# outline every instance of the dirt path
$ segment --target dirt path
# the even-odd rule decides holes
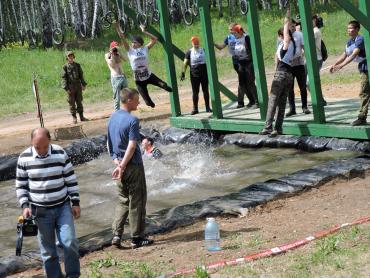
[[[0,119],[0,155],[15,153],[21,152],[29,143],[29,135],[31,130],[39,126],[39,121],[36,117],[36,113],[27,113],[19,115]],[[113,102],[109,101],[85,106],[85,115],[92,121],[84,123],[79,123],[82,127],[83,131],[88,137],[98,135],[104,134],[106,130],[107,121],[112,111]],[[159,125],[168,125],[168,121],[164,120],[170,116],[170,104],[167,92],[155,90],[155,87],[151,87],[151,96],[156,104],[156,108],[152,109],[148,107],[142,102],[138,110],[135,114],[142,120],[163,119],[155,122]],[[360,86],[357,79],[352,83],[341,85],[342,84],[331,83],[322,87],[324,95],[326,99],[351,98],[357,98]],[[61,110],[48,110],[44,112],[44,121],[46,126],[54,133],[55,129],[73,127],[66,103],[66,108]],[[180,94],[181,106],[182,112],[190,112],[192,108],[191,94],[191,90],[188,78],[185,83],[181,83],[179,88]],[[232,91],[237,92],[237,78],[233,71],[229,78],[223,77],[220,81]],[[271,85],[273,68],[267,68],[267,83],[269,87]],[[354,63],[343,70],[344,73],[355,72],[356,68]],[[56,143],[64,146],[71,142],[69,140],[61,140]],[[336,57],[332,57],[326,63],[327,66],[334,61]],[[203,98],[200,96],[200,107],[203,107]],[[329,75],[328,71],[324,71],[322,75]],[[299,97],[298,88],[296,88],[296,96]]]
[[[222,245],[223,251],[215,253],[210,253],[205,251],[203,243],[204,221],[199,222],[191,226],[180,228],[172,232],[154,237],[156,242],[153,246],[134,250],[128,249],[122,251],[112,247],[87,255],[81,259],[83,277],[92,277],[92,263],[98,260],[107,260],[111,258],[124,262],[142,262],[157,273],[167,273],[176,269],[189,268],[204,264],[226,259],[232,259],[250,254],[304,237],[318,231],[336,224],[346,223],[370,214],[369,192],[370,188],[370,176],[368,171],[366,179],[359,178],[349,181],[334,181],[319,188],[305,192],[300,195],[280,200],[273,201],[249,211],[247,217],[241,218],[217,218],[221,228]],[[10,277],[40,277],[42,270],[32,270],[25,273],[15,275]],[[102,267],[101,271],[104,278],[118,270],[113,267],[107,268]],[[272,273],[281,274],[285,267],[281,266],[281,268],[272,270]]]

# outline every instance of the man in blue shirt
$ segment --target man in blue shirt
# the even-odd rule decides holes
[[[117,183],[118,187],[118,202],[116,209],[115,219],[112,226],[113,235],[112,244],[121,248],[121,240],[124,229],[124,225],[128,216],[132,240],[131,245],[134,249],[146,245],[152,244],[153,240],[145,238],[145,222],[147,193],[144,167],[139,145],[141,138],[139,131],[139,119],[130,113],[136,110],[139,103],[139,92],[135,89],[124,88],[120,93],[121,105],[121,109],[113,113],[109,121],[108,128],[108,149],[111,157],[116,167],[112,174],[113,179],[122,181]]]
[[[359,35],[360,27],[360,23],[356,21],[350,21],[347,28],[347,32],[350,38],[347,42],[345,51],[339,58],[335,64],[331,66],[330,72],[333,73],[338,71],[348,64],[353,61],[358,63],[358,68],[361,75],[361,86],[360,99],[361,105],[359,113],[357,119],[351,123],[352,126],[365,125],[367,124],[368,107],[370,102],[370,88],[368,74],[368,68],[365,49],[364,38],[363,36]]]

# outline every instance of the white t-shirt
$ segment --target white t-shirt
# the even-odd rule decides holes
[[[305,63],[304,57],[303,54],[303,49],[304,43],[303,36],[302,32],[297,31],[293,33],[293,38],[295,42],[296,48],[296,50],[294,58],[292,62],[292,67],[297,66],[304,65]]]
[[[204,64],[206,63],[205,58],[205,52],[203,48],[197,48],[199,49],[192,48],[190,51],[190,62],[191,66],[195,66],[199,65]]]
[[[317,59],[318,61],[324,59],[322,58],[321,45],[322,35],[320,29],[318,27],[314,27],[314,34],[316,49],[317,55]]]
[[[128,55],[131,67],[134,73],[134,76],[135,80],[140,81],[144,81],[148,79],[150,77],[151,73],[149,69],[149,63],[148,54],[149,50],[147,46],[146,46],[139,48],[135,49],[131,47],[129,48]]]

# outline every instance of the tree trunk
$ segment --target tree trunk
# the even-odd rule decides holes
[[[51,12],[48,0],[41,0],[41,8],[42,28],[42,39],[43,45],[45,48],[49,48],[53,46],[52,39],[52,17],[50,16]]]
[[[92,27],[91,38],[94,39],[96,34],[97,24],[97,20],[99,8],[99,0],[94,0],[94,9],[93,16]]]

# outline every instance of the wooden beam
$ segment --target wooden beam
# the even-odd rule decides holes
[[[284,122],[284,134],[289,135],[316,136],[339,138],[344,138],[362,140],[370,140],[370,126],[364,126],[354,127],[347,124],[320,124],[309,122]],[[182,116],[175,118],[170,118],[171,125],[179,128],[198,129],[239,132],[257,133],[264,127],[264,122],[260,120],[239,120],[227,118],[221,119],[201,119],[194,117]]]
[[[347,0],[335,0],[341,7],[353,17],[357,20],[369,31],[370,31],[370,23],[369,16],[368,16],[358,9],[351,3]]]
[[[198,4],[200,17],[201,21],[201,29],[202,37],[204,42],[203,44],[205,49],[207,70],[209,84],[210,94],[212,104],[213,114],[214,117],[219,119],[223,117],[218,77],[217,66],[215,54],[212,27],[208,0],[198,0]]]
[[[309,85],[310,92],[314,117],[314,122],[319,123],[325,123],[325,115],[321,85],[318,62],[317,59],[316,46],[314,38],[313,28],[311,7],[309,1],[305,0],[298,0],[300,14],[304,40],[304,47],[306,59],[308,74],[310,80]]]
[[[248,10],[247,17],[248,30],[250,34],[251,43],[253,60],[254,69],[256,80],[257,89],[260,111],[261,119],[264,120],[266,119],[267,110],[268,102],[268,92],[266,80],[264,61],[260,31],[259,24],[258,16],[258,12],[256,0],[248,0],[247,4],[249,8]]]

